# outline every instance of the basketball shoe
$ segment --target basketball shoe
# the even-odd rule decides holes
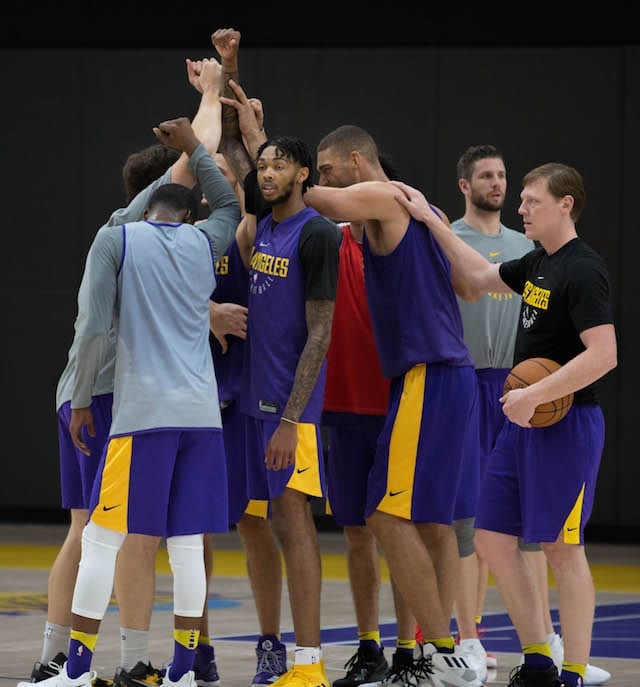
[[[327,677],[323,659],[317,663],[313,664],[295,664],[287,672],[282,675],[272,684],[276,687],[330,687],[330,683]]]
[[[559,679],[556,665],[551,665],[547,670],[534,669],[522,664],[512,669],[509,675],[509,681],[507,687],[564,687]]]
[[[345,677],[337,679],[333,683],[333,687],[361,687],[380,684],[387,674],[389,667],[382,648],[378,651],[372,651],[359,646],[357,651],[344,666],[347,671]]]
[[[601,685],[607,682],[611,677],[611,673],[606,670],[588,663],[583,681],[585,687],[589,686],[593,687]],[[564,647],[562,638],[558,633],[554,633],[552,637],[548,636],[548,642],[552,655],[553,660],[558,672],[561,672],[564,658]],[[520,661],[521,665],[524,661],[524,656],[521,654]]]
[[[199,643],[196,649],[193,670],[195,677],[195,681],[198,687],[220,687],[221,683],[215,659],[215,651],[212,645]]]
[[[146,664],[140,661],[128,671],[121,667],[117,668],[115,674],[113,683],[114,687],[157,687],[163,683],[163,675],[161,670],[154,668],[150,662]]]
[[[62,667],[68,658],[64,653],[60,652],[51,660],[46,664],[39,661],[35,661],[31,675],[31,683],[41,682],[60,673]],[[112,680],[103,679],[95,676],[92,683],[93,687],[109,687],[113,684]]]
[[[475,671],[478,676],[483,682],[487,680],[488,673],[487,654],[480,640],[471,638],[460,640],[459,646],[462,654],[469,664]]]
[[[392,656],[392,663],[381,683],[381,687],[418,687],[418,684],[424,684],[426,675],[424,671],[424,661],[421,650],[419,659],[415,660],[413,654],[408,652],[396,650]]]
[[[275,635],[262,635],[258,640],[257,645],[255,650],[257,659],[256,675],[253,678],[251,687],[266,687],[272,684],[287,672],[287,660],[286,645],[279,640]]]
[[[423,660],[422,671],[425,675],[422,685],[427,685],[435,687],[483,687],[482,681],[461,650],[460,646],[456,645],[452,653],[439,652],[433,644],[427,642],[423,647]]]
[[[66,668],[66,660],[61,667],[59,665],[59,670],[49,677],[38,681],[38,684],[42,687],[92,687],[93,680],[97,677],[96,671],[88,671],[76,678],[71,678],[67,675]],[[18,682],[16,687],[32,687],[33,681]]]
[[[194,671],[187,671],[180,679],[175,682],[171,681],[168,675],[168,670],[166,675],[163,679],[163,684],[167,687],[196,687],[197,684]]]

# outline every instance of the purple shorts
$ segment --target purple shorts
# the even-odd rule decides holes
[[[600,406],[595,404],[573,405],[565,418],[553,426],[545,428],[523,428],[506,420],[489,459],[476,518],[476,527],[522,537],[525,543],[540,542],[555,542],[562,532],[564,543],[584,544],[584,530],[592,511],[597,475],[604,445],[604,419]]]
[[[247,476],[248,495],[251,499],[270,500],[282,495],[286,487],[317,497],[323,497],[325,493],[325,473],[321,434],[319,425],[308,423],[298,423],[297,427],[298,441],[294,465],[280,470],[267,470],[265,463],[265,454],[269,440],[279,424],[279,420],[270,421],[247,417],[246,426]]]
[[[459,367],[440,364],[418,364],[401,377],[392,380],[391,384],[389,408],[384,427],[380,435],[374,464],[369,474],[366,511],[367,517],[376,509],[418,523],[452,524],[465,459],[477,441],[478,386],[475,370],[470,366]]]
[[[236,525],[245,512],[258,517],[267,518],[270,514],[269,501],[254,501],[249,499],[247,487],[247,464],[245,439],[247,416],[240,411],[237,403],[231,403],[221,411],[223,426],[223,435],[227,462],[228,484],[229,519],[230,524]]]
[[[227,532],[229,528],[227,471],[222,429],[189,429],[155,430],[127,436],[112,437],[106,444],[91,498],[91,520],[106,528],[125,533],[133,533],[164,537],[213,532]]]
[[[456,503],[455,520],[470,518],[475,516],[480,489],[480,485],[485,473],[488,457],[494,445],[505,418],[499,398],[503,395],[503,388],[508,369],[487,369],[476,370],[478,382],[478,409],[477,440],[470,445],[470,449],[465,458],[465,464]]]
[[[323,423],[328,430],[329,444],[327,459],[327,512],[333,515],[337,524],[341,526],[364,526],[367,495],[367,481],[369,472],[374,462],[377,440],[385,421],[385,416],[361,415],[353,413],[327,413],[323,418]]]
[[[91,493],[105,443],[108,437],[112,416],[113,393],[92,397],[90,408],[93,416],[96,437],[92,437],[83,431],[83,437],[91,453],[88,457],[75,447],[68,432],[71,416],[71,408],[70,401],[63,404],[57,412],[61,495],[61,506],[66,509],[89,509]]]

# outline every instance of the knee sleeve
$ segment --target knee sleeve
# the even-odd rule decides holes
[[[198,617],[202,615],[207,594],[207,580],[205,571],[202,535],[184,535],[167,538],[167,548],[169,560],[173,575],[174,597],[174,614],[179,616],[192,617]]]
[[[90,521],[83,530],[82,539],[82,552],[72,602],[72,613],[97,620],[102,620],[108,607],[112,592],[117,554],[125,538],[126,534],[107,529]]]
[[[475,531],[474,522],[474,518],[464,518],[453,522],[457,540],[459,555],[462,558],[469,556],[474,553],[474,535]]]

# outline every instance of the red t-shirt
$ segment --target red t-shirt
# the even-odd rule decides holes
[[[324,403],[324,410],[328,412],[342,412],[375,415],[385,415],[387,411],[390,381],[383,377],[375,342],[365,289],[362,245],[353,238],[348,224],[341,224],[342,238],[340,247],[337,290],[330,345],[327,356],[328,361]]]

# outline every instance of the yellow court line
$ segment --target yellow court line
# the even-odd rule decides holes
[[[36,546],[32,545],[0,545],[0,568],[49,569],[53,563],[60,547],[47,545]],[[640,565],[591,564],[591,571],[597,591],[640,593]],[[243,550],[214,549],[213,576],[246,577],[246,560]],[[348,580],[348,570],[345,554],[331,554],[325,553],[320,556],[322,560],[323,578],[329,580]],[[156,555],[156,572],[160,574],[171,574],[166,549],[161,546]],[[385,559],[380,557],[380,568],[383,581],[389,581],[389,574]],[[553,577],[550,574],[549,587],[554,588]],[[494,581],[490,577],[490,584],[494,586]]]

